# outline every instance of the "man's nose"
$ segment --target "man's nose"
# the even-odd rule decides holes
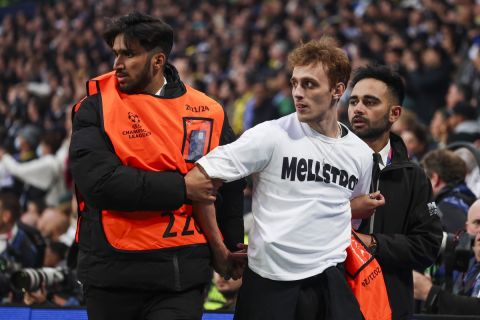
[[[113,68],[115,70],[119,69],[123,69],[124,67],[123,59],[120,58],[122,57],[116,57],[114,61]]]
[[[302,86],[297,86],[292,88],[292,96],[297,99],[302,99],[304,96],[304,90],[300,87]]]
[[[357,103],[357,104],[353,106],[354,115],[355,114],[364,114],[365,112],[365,106],[360,102]]]

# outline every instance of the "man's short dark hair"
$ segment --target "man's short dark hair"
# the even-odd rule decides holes
[[[464,96],[464,100],[469,103],[473,96],[471,85],[457,82],[457,83],[453,84],[457,87],[457,90]]]
[[[148,51],[158,49],[168,57],[171,51],[173,44],[173,29],[161,19],[145,14],[138,12],[133,12],[126,15],[112,19],[107,22],[108,24],[103,36],[107,44],[112,48],[116,37],[121,34],[123,34],[125,43],[127,47],[134,41],[138,41],[140,45]]]
[[[378,66],[371,66],[361,67],[356,70],[351,81],[350,85],[352,88],[360,81],[364,79],[375,79],[385,83],[388,89],[391,96],[394,99],[393,103],[399,105],[403,103],[405,89],[404,84],[399,74],[392,70],[386,66],[376,65]]]
[[[466,102],[459,102],[454,105],[454,106],[450,111],[450,115],[458,115],[462,117],[466,120],[477,120],[478,116],[478,114],[475,108],[468,103]]]
[[[0,194],[0,209],[10,211],[11,215],[12,215],[13,221],[17,221],[20,218],[21,212],[19,200],[15,194],[11,193],[2,193],[4,194]]]

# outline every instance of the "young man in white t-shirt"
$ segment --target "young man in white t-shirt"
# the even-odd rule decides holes
[[[252,208],[254,223],[249,235],[248,262],[238,299],[235,319],[245,320],[342,319],[362,319],[358,304],[345,280],[342,267],[350,241],[352,217],[350,199],[369,193],[372,168],[372,151],[364,142],[337,121],[337,103],[344,91],[349,78],[351,68],[346,54],[329,38],[304,43],[289,55],[289,63],[293,69],[291,84],[296,113],[279,119],[262,123],[247,131],[235,142],[217,148],[197,162],[197,166],[185,178],[187,185],[201,185],[202,179],[217,179],[230,182],[253,174],[253,201]],[[213,237],[210,230],[206,230],[206,235],[211,245],[217,267],[228,276],[230,271],[237,278],[238,266],[233,263],[233,270],[221,264],[229,259],[218,237]],[[196,218],[203,227],[206,219],[212,219],[204,206],[202,214],[196,213]],[[198,193],[205,193],[205,201],[212,200],[211,189],[204,187],[197,187]],[[373,206],[383,203],[383,198],[377,194],[377,198],[371,200]]]

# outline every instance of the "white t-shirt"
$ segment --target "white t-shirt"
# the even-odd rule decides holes
[[[249,237],[248,262],[251,269],[262,277],[274,280],[290,281],[307,278],[320,273],[327,268],[343,262],[346,256],[345,250],[350,243],[351,225],[350,199],[359,195],[368,193],[371,179],[372,162],[372,151],[366,144],[350,131],[341,138],[329,138],[311,129],[307,124],[300,122],[294,113],[277,120],[262,123],[247,131],[236,141],[228,145],[218,147],[198,161],[210,177],[224,180],[228,182],[253,174],[253,198],[252,209],[254,221]]]

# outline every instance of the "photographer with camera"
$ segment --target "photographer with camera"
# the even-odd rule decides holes
[[[0,194],[0,296],[3,303],[9,303],[21,301],[19,296],[12,292],[10,284],[10,278],[12,273],[22,268],[29,267],[34,268],[39,267],[38,263],[42,258],[37,248],[23,228],[19,226],[18,221],[21,213],[19,200],[15,195],[7,193]]]
[[[82,299],[82,290],[77,278],[75,270],[68,269],[66,260],[68,248],[63,242],[50,241],[47,247],[43,268],[28,268],[22,269],[13,273],[10,280],[12,288],[17,292],[23,292],[23,302],[27,305],[58,306],[79,306]]]
[[[464,273],[459,276],[455,284],[452,292],[443,286],[433,284],[431,277],[414,271],[414,294],[416,299],[425,301],[424,308],[426,312],[431,313],[465,315],[480,315],[480,291],[480,200],[477,200],[469,207],[467,220],[465,224],[465,232],[457,240],[452,243],[450,251],[457,269],[467,264],[468,268]],[[450,247],[447,243],[446,247]]]
[[[452,293],[447,290],[443,289],[439,286],[433,284],[430,277],[419,273],[415,271],[413,272],[414,282],[414,298],[425,302],[425,311],[428,313],[443,314],[466,315],[480,315],[480,273],[480,233],[476,233],[473,249],[474,257],[474,262],[469,269],[459,281],[461,281],[464,289],[457,294]]]

